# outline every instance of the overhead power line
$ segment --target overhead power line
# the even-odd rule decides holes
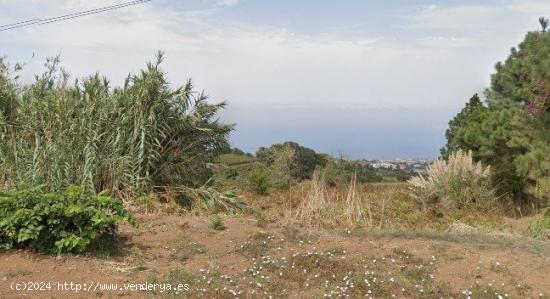
[[[58,22],[81,17],[100,13],[113,10],[145,3],[152,0],[136,0],[128,2],[94,9],[69,14],[60,16],[40,19],[32,19],[15,23],[3,25],[0,26],[0,32],[33,25],[42,25],[51,23]]]

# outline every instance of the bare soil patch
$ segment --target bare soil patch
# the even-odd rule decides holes
[[[125,225],[120,228],[121,241],[96,250],[94,254],[79,256],[52,256],[21,250],[0,253],[0,298],[147,298],[170,297],[205,298],[263,298],[360,297],[385,298],[394,296],[398,298],[465,298],[472,291],[472,298],[494,298],[499,295],[515,298],[547,298],[550,294],[550,243],[520,237],[420,232],[413,233],[331,230],[309,231],[298,227],[271,225],[259,227],[256,220],[245,218],[229,218],[224,220],[225,230],[217,231],[210,228],[208,217],[149,214],[137,216],[142,226],[138,231]],[[135,291],[122,290],[110,291],[57,291],[57,284],[51,291],[13,291],[10,286],[14,282],[44,282],[48,281],[88,284],[109,283],[122,287],[124,283],[188,283],[191,289],[183,292]]]

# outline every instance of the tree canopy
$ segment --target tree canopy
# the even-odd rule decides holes
[[[546,26],[541,22],[543,30],[539,32],[529,32],[517,48],[512,48],[509,57],[503,62],[496,63],[495,72],[491,77],[491,86],[485,92],[485,103],[481,102],[478,96],[474,95],[459,114],[449,123],[449,128],[446,133],[447,145],[441,150],[444,158],[451,152],[459,149],[472,151],[476,159],[492,166],[492,181],[502,194],[511,194],[517,200],[524,201],[531,193],[532,189],[540,179],[550,177],[550,35],[546,31]]]
[[[267,148],[261,147],[256,153],[257,158],[268,165],[274,165],[282,169],[282,172],[289,174],[294,179],[299,180],[310,179],[317,165],[324,165],[325,161],[322,155],[317,153],[312,149],[302,146],[295,142],[288,141],[281,144],[274,144]]]

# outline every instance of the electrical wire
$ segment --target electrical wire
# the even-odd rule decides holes
[[[40,19],[32,19],[15,23],[3,25],[0,26],[0,32],[14,29],[34,25],[41,25],[68,20],[100,13],[113,10],[145,3],[152,0],[136,0],[128,2],[94,9],[69,14],[55,17]]]

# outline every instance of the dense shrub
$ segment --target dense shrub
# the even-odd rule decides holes
[[[45,193],[43,187],[36,187],[5,193],[0,193],[0,248],[7,249],[19,247],[30,247],[36,250],[51,253],[83,252],[99,237],[104,234],[113,234],[116,230],[118,221],[125,220],[136,226],[137,224],[130,214],[126,211],[121,201],[104,193],[93,195],[83,192],[81,188],[69,187],[65,192],[51,193]]]
[[[313,150],[302,146],[295,142],[289,141],[281,144],[274,144],[267,148],[261,147],[256,153],[256,157],[262,162],[270,166],[283,162],[284,166],[283,167],[279,166],[276,168],[285,168],[289,169],[284,173],[291,176],[291,178],[299,181],[309,179],[311,179],[314,171],[317,165],[324,165],[323,155],[317,153]]]
[[[489,180],[490,171],[489,167],[483,167],[480,162],[474,164],[471,152],[466,153],[460,151],[450,154],[448,160],[437,160],[427,168],[427,178],[421,175],[411,178],[408,182],[413,186],[413,190],[418,199],[424,204],[440,202],[449,207],[463,208],[472,204],[483,204],[491,202],[495,199],[494,193]]]
[[[268,174],[265,169],[261,168],[253,168],[249,173],[247,177],[248,184],[251,191],[258,195],[265,195],[268,193],[268,189],[270,184]]]

